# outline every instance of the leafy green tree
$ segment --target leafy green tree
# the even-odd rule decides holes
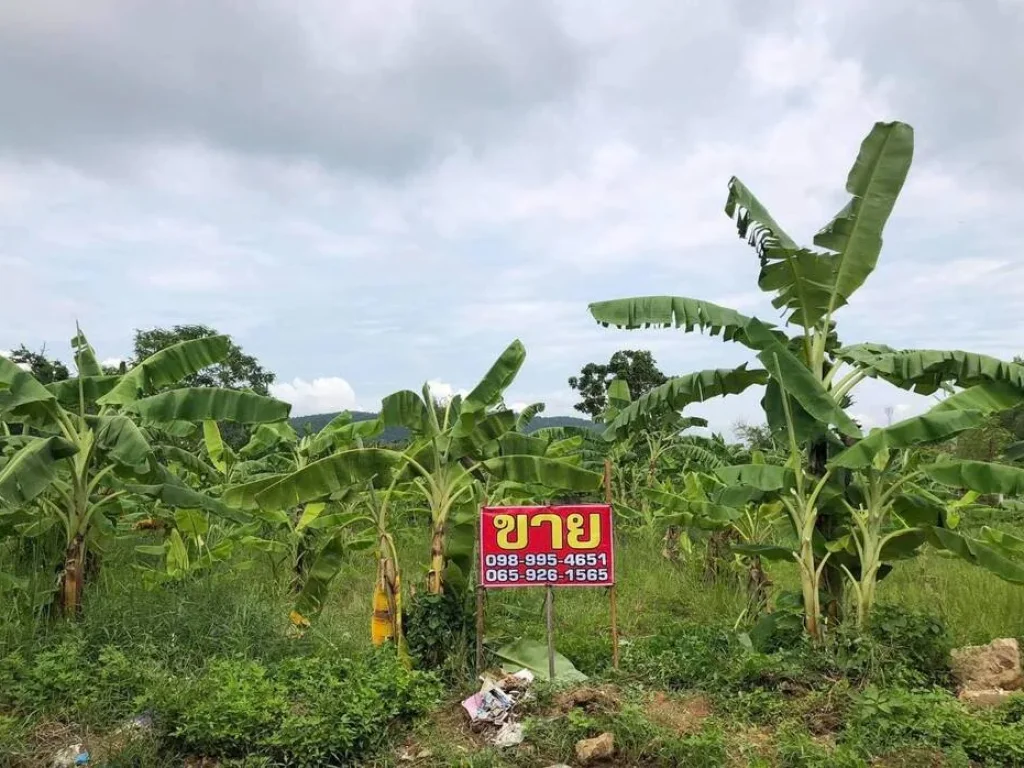
[[[767,453],[775,452],[778,447],[771,429],[767,424],[750,424],[740,419],[733,426],[734,433],[749,450],[757,450]]]
[[[573,407],[597,420],[604,412],[608,405],[608,389],[614,379],[619,379],[625,381],[633,397],[639,397],[653,388],[665,383],[666,377],[658,367],[650,351],[644,350],[621,350],[614,353],[607,364],[589,363],[582,368],[579,376],[573,376],[568,379],[569,386],[580,393],[581,400]]]
[[[909,172],[914,148],[913,128],[903,122],[876,123],[864,140],[846,181],[849,202],[814,236],[813,247],[802,247],[787,234],[740,179],[731,178],[725,212],[736,221],[738,233],[754,247],[760,263],[759,287],[768,293],[794,334],[716,304],[686,297],[652,296],[597,302],[589,306],[596,322],[621,328],[670,327],[704,331],[750,348],[761,367],[705,370],[672,379],[633,401],[607,427],[612,435],[628,434],[631,424],[661,410],[679,411],[688,404],[764,386],[763,405],[769,427],[787,452],[786,466],[744,465],[716,470],[726,483],[778,494],[798,545],[760,550],[754,553],[795,561],[799,569],[806,628],[813,637],[821,637],[821,594],[823,586],[832,606],[841,606],[838,589],[845,576],[854,591],[862,624],[869,617],[877,582],[898,558],[910,556],[927,541],[1013,581],[1024,581],[1024,567],[998,554],[990,545],[954,532],[942,499],[924,489],[920,481],[990,494],[1024,491],[1024,470],[985,462],[948,460],[922,464],[912,448],[942,441],[982,424],[991,415],[1024,402],[1024,366],[958,350],[897,350],[877,343],[841,345],[834,318],[875,269],[882,247],[882,233]],[[847,412],[853,388],[869,377],[926,395],[958,385],[965,388],[925,414],[864,434]]]
[[[46,357],[45,347],[38,352],[29,351],[23,343],[19,348],[12,351],[8,359],[19,366],[28,365],[31,373],[40,383],[47,384],[68,379],[70,375],[70,371],[64,363],[59,360]]]

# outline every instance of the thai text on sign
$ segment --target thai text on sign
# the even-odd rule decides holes
[[[602,504],[536,507],[484,507],[481,513],[480,536],[480,584],[486,588],[545,586],[611,586],[614,582],[614,553],[611,506]]]

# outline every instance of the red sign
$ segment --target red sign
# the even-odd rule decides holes
[[[614,584],[614,554],[611,507],[603,504],[533,507],[484,507],[481,513],[480,536],[480,584],[486,588],[545,586],[610,586]]]

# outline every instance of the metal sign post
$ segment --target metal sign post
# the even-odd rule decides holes
[[[619,667],[619,647],[617,621],[617,597],[616,588],[614,581],[609,589],[609,601],[610,623],[612,646],[612,655],[613,669],[617,671]],[[612,487],[611,483],[612,465],[610,459],[605,459],[604,466],[604,486],[606,503],[611,509],[612,503]]]

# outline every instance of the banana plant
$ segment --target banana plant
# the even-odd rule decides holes
[[[139,554],[160,557],[160,568],[141,564],[133,564],[142,576],[144,583],[153,586],[190,577],[207,571],[230,560],[235,551],[244,526],[235,527],[211,525],[211,514],[198,509],[181,508],[173,511],[170,524],[166,528],[167,534],[162,543],[138,545],[134,549]],[[236,569],[246,567],[246,563],[235,562],[231,566]]]
[[[813,247],[803,247],[790,237],[738,177],[730,179],[725,211],[736,224],[738,233],[753,246],[761,268],[757,285],[770,295],[794,334],[729,308],[690,297],[654,296],[597,302],[589,306],[593,318],[602,325],[629,329],[654,326],[699,330],[748,347],[760,362],[760,368],[711,369],[671,379],[628,405],[607,427],[614,436],[628,431],[631,424],[661,410],[682,410],[687,404],[765,386],[762,404],[770,427],[786,443],[787,463],[793,482],[785,497],[786,509],[799,536],[798,552],[807,632],[816,638],[822,635],[819,587],[826,587],[830,619],[837,619],[844,571],[815,541],[840,542],[857,523],[850,518],[845,474],[829,467],[842,452],[886,438],[866,437],[845,409],[856,386],[869,377],[924,394],[983,384],[1001,384],[1018,391],[1024,388],[1024,366],[964,351],[898,350],[879,344],[841,345],[834,320],[873,271],[881,252],[883,232],[909,171],[913,154],[913,128],[902,122],[877,123],[865,137],[846,181],[849,202],[813,237]],[[929,423],[927,429],[909,434],[887,433],[895,441],[939,442],[977,424],[979,410],[964,407]],[[999,483],[987,469],[982,485],[997,487]],[[974,479],[981,474],[964,470]]]
[[[401,426],[411,430],[411,444],[402,456],[413,486],[425,501],[431,521],[430,566],[427,575],[427,589],[430,594],[442,594],[447,580],[464,586],[471,564],[477,512],[486,479],[540,485],[553,489],[584,492],[598,489],[602,476],[560,458],[550,458],[524,448],[531,438],[514,432],[517,420],[516,414],[502,406],[502,394],[518,374],[527,353],[519,340],[512,341],[466,398],[454,397],[437,409],[428,385],[423,385],[422,396],[409,390],[393,393],[383,399],[381,417],[386,426]]]
[[[170,388],[184,377],[224,358],[229,353],[228,338],[219,336],[183,342],[157,352],[123,374],[104,375],[92,347],[79,329],[72,341],[77,377],[45,386],[8,359],[0,356],[0,419],[19,426],[21,445],[0,471],[0,508],[30,524],[59,523],[64,533],[64,556],[58,584],[58,605],[66,616],[81,611],[87,549],[96,547],[102,533],[111,531],[122,498],[140,493],[174,508],[198,508],[232,516],[232,511],[217,500],[189,488],[158,462],[156,451],[144,432],[145,428],[214,419],[250,423],[281,421],[288,416],[289,404],[251,393],[215,388]]]
[[[263,524],[262,536],[252,532],[241,543],[272,555],[283,554],[290,560],[293,586],[297,591],[303,588],[318,545],[317,539],[332,538],[340,531],[339,523],[348,524],[349,516],[339,511],[339,505],[351,501],[354,487],[335,493],[327,500],[299,504],[289,508],[263,508],[256,501],[258,493],[322,457],[338,451],[361,447],[364,440],[378,436],[384,427],[379,420],[353,422],[350,414],[343,411],[317,433],[299,437],[286,422],[259,425],[247,445],[239,451],[241,461],[236,461],[221,441],[215,423],[204,424],[206,448],[214,463],[226,471],[223,499],[226,503],[255,515]],[[213,457],[223,455],[219,462]]]

